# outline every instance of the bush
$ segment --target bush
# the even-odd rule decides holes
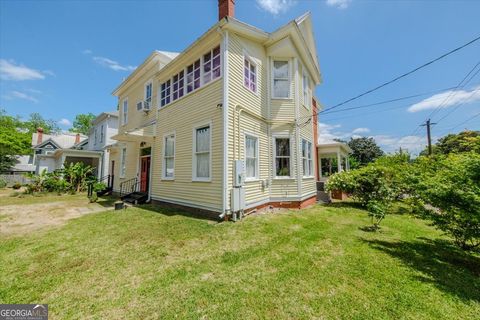
[[[431,220],[433,225],[453,237],[456,244],[464,250],[471,250],[480,247],[480,155],[473,152],[462,154],[452,154],[448,156],[434,159],[419,159],[415,166],[420,178],[412,192],[412,198],[408,200],[414,207],[421,217]],[[431,163],[431,168],[425,169],[421,167],[426,163]]]
[[[17,182],[11,187],[16,190],[17,190],[21,188],[23,186],[19,183]]]
[[[5,180],[1,178],[0,179],[0,189],[2,189],[6,187],[7,185],[7,184],[6,180]]]

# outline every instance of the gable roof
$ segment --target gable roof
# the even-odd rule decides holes
[[[59,134],[43,134],[42,139],[43,141],[39,144],[35,143],[38,141],[38,133],[32,133],[32,148],[37,149],[41,148],[47,144],[48,141],[60,149],[70,148],[74,146],[76,139],[77,134],[73,133],[66,132]],[[84,135],[80,134],[80,141],[86,140],[84,139],[88,138]]]

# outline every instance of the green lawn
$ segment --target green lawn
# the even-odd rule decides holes
[[[405,215],[388,216],[379,233],[361,231],[369,222],[365,212],[350,206],[337,205],[328,207],[318,206],[302,211],[249,217],[238,223],[215,223],[183,215],[171,210],[154,210],[150,207],[91,214],[71,221],[67,225],[25,236],[0,239],[0,303],[49,303],[51,318],[92,318],[233,319],[471,319],[480,318],[480,256],[459,252],[438,232],[421,221]]]

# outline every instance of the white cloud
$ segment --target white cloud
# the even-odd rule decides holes
[[[369,128],[359,127],[361,128],[357,128],[352,131],[353,134],[367,133],[371,131],[370,130]]]
[[[347,9],[351,2],[351,0],[326,0],[326,4],[329,6],[338,8],[339,9]]]
[[[21,64],[16,64],[13,60],[8,61],[4,59],[0,59],[0,79],[5,80],[15,80],[13,81],[31,80],[44,79],[45,75],[40,71],[27,67]]]
[[[399,137],[395,137],[387,135],[375,135],[377,136],[372,136],[380,147],[387,152],[394,152],[399,150],[400,148],[414,154],[417,154],[425,148],[426,144],[426,136],[412,136],[414,135]],[[433,139],[436,140],[435,136]]]
[[[286,12],[289,8],[296,4],[296,1],[292,0],[256,0],[257,3],[262,9],[275,15]]]
[[[93,53],[92,50],[88,49],[86,49],[82,51],[83,54],[88,55],[92,54]]]
[[[8,94],[9,95],[5,95],[2,97],[8,100],[19,99],[21,99],[29,101],[36,103],[39,102],[37,101],[39,100],[34,97],[23,92],[17,91],[13,91]]]
[[[71,124],[71,122],[67,119],[63,118],[57,122],[60,123],[58,124],[65,126],[70,126]]]
[[[103,57],[95,56],[97,57],[93,57],[93,60],[97,63],[103,66],[111,69],[115,71],[132,71],[136,69],[136,67],[132,66],[124,66],[113,60]]]
[[[478,86],[469,91],[467,90],[451,90],[440,93],[423,100],[418,103],[414,104],[408,108],[408,112],[417,112],[436,108],[440,106],[443,108],[447,108],[451,106],[455,105],[459,103],[471,103],[480,100],[480,86]]]

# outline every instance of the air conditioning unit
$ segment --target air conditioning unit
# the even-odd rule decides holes
[[[147,100],[145,101],[139,101],[137,104],[137,110],[141,110],[146,112],[150,111],[151,102]]]

